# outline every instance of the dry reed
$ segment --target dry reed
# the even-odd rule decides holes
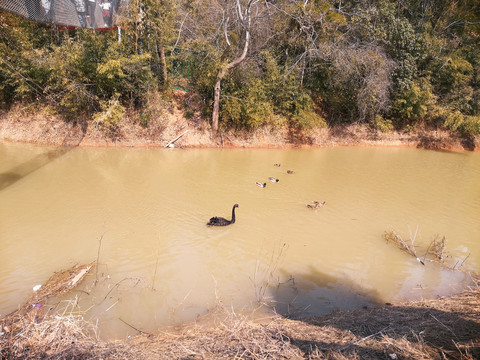
[[[336,312],[326,316],[296,320],[286,319],[274,314],[268,318],[260,319],[241,314],[219,305],[215,312],[198,319],[195,323],[177,328],[168,328],[151,335],[144,333],[123,341],[102,341],[97,338],[95,326],[84,320],[74,300],[67,302],[63,314],[41,314],[42,308],[37,308],[30,302],[0,321],[0,358],[5,359],[225,359],[458,359],[472,360],[480,357],[480,290],[478,286],[470,291],[453,297],[359,310],[351,312]],[[46,283],[42,288],[54,290],[53,294],[63,292],[66,285],[78,277],[80,266],[74,271],[63,272],[65,279],[53,278],[61,287]]]

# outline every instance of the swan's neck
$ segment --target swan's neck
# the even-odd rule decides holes
[[[231,223],[234,223],[235,221],[235,205],[232,209],[232,216]]]

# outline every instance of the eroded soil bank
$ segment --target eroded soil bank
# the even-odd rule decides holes
[[[159,100],[154,114],[145,126],[139,123],[137,114],[127,114],[114,129],[108,129],[92,120],[80,119],[73,121],[64,121],[60,117],[49,114],[46,109],[26,110],[26,107],[16,107],[7,112],[0,112],[0,140],[48,145],[55,145],[97,147],[164,147],[174,140],[174,146],[186,148],[191,147],[199,148],[203,147],[254,148],[285,148],[351,146],[391,146],[414,147],[437,150],[461,150],[474,151],[480,149],[480,136],[466,138],[444,130],[420,128],[407,132],[382,132],[361,124],[348,125],[308,130],[293,129],[287,126],[277,129],[264,128],[250,133],[229,131],[222,132],[217,136],[212,136],[208,119],[202,118],[199,112],[190,112],[188,118],[185,114],[185,102],[189,100],[181,96],[175,96],[171,102]]]
[[[453,297],[399,304],[390,304],[351,312],[339,311],[326,316],[293,320],[272,314],[269,318],[257,319],[250,315],[241,315],[222,307],[220,301],[217,308],[194,323],[175,328],[171,327],[161,329],[155,334],[148,334],[130,324],[139,334],[124,340],[104,341],[95,337],[95,325],[85,321],[72,301],[70,310],[55,316],[55,304],[60,296],[73,289],[86,276],[94,276],[94,264],[87,264],[56,273],[17,310],[0,320],[0,358],[6,359],[214,359],[480,359],[480,288],[476,287],[470,291]]]

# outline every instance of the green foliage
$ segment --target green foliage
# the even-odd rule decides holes
[[[395,128],[394,127],[391,120],[383,118],[384,117],[378,114],[374,117],[374,119],[372,123],[373,128],[382,132],[387,132],[391,131]]]
[[[252,79],[248,86],[244,86],[240,89],[232,94],[224,95],[221,102],[222,110],[222,123],[224,127],[244,128],[248,130],[253,130],[263,126],[271,124],[275,122],[275,116],[272,104],[269,102],[265,92],[265,88],[260,79]]]
[[[445,120],[444,125],[448,130],[456,131],[465,136],[480,135],[480,116],[466,116],[462,114],[458,111],[453,112],[447,112]]]
[[[117,130],[120,121],[124,115],[126,109],[120,103],[117,96],[107,101],[102,101],[101,105],[102,111],[95,114],[94,119],[95,123],[103,129],[113,133]]]
[[[112,45],[105,54],[104,61],[98,63],[96,71],[96,82],[98,93],[107,99],[116,93],[120,93],[120,98],[124,103],[128,102],[135,106],[139,106],[144,103],[145,97],[149,90],[154,90],[156,87],[153,75],[149,65],[150,54],[144,54],[140,55],[132,54],[127,57],[119,46]]]
[[[223,127],[245,128],[251,130],[264,126],[278,127],[287,121],[293,126],[303,128],[310,128],[316,126],[325,126],[325,120],[313,110],[313,104],[310,96],[299,85],[295,76],[283,74],[281,68],[269,52],[262,52],[259,62],[256,67],[248,69],[244,68],[237,70],[230,79],[225,81],[221,106]]]
[[[436,71],[436,83],[438,83],[438,88],[441,93],[446,93],[450,92],[456,88],[468,86],[473,77],[473,66],[467,60],[460,58],[445,58],[437,62]]]
[[[325,125],[325,117],[330,123],[362,121],[381,131],[388,131],[392,128],[413,128],[422,121],[464,134],[477,134],[480,111],[480,3],[474,0],[448,1],[314,0],[310,1],[276,1],[274,5],[257,1],[252,25],[251,42],[245,61],[228,72],[221,84],[220,125],[225,128],[256,129],[266,126],[275,127],[288,123],[292,127],[305,128]],[[127,108],[136,108],[141,125],[149,128],[158,116],[150,111],[149,96],[159,90],[165,93],[172,82],[166,78],[163,70],[168,69],[168,78],[173,74],[199,96],[205,117],[211,116],[214,85],[220,68],[241,53],[244,35],[232,0],[221,2],[215,1],[131,0],[127,11],[118,16],[122,30],[122,43],[118,44],[116,31],[97,32],[82,29],[62,30],[49,25],[34,23],[0,12],[0,106],[6,108],[16,102],[45,104],[68,119],[95,114],[96,121],[104,128],[113,130]],[[322,99],[314,105],[311,98]]]
[[[328,126],[324,118],[318,114],[312,109],[302,109],[297,114],[292,117],[291,122],[293,126],[299,129],[304,129],[308,130],[314,128],[323,128]]]
[[[433,94],[431,85],[427,79],[421,79],[414,82],[410,88],[396,93],[392,105],[392,113],[394,117],[394,123],[398,128],[418,120],[424,120],[432,109],[436,101],[436,96]]]

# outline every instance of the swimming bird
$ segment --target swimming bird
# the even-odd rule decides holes
[[[276,183],[274,182],[279,182],[279,179],[277,179],[273,177],[269,177],[269,179],[270,181]]]
[[[316,208],[324,206],[326,203],[326,201],[321,202],[321,203],[317,201],[311,201],[313,202],[313,206],[312,204],[307,204],[307,207],[312,209],[316,209]]]
[[[263,183],[258,182],[254,183],[258,186],[263,188],[266,187],[267,184],[265,183],[261,184]]]
[[[278,163],[275,163],[274,166],[279,167],[282,165]]]
[[[290,174],[294,174],[294,171],[292,170],[287,170],[287,173]]]
[[[212,226],[226,226],[235,223],[235,208],[238,208],[239,206],[238,204],[234,204],[232,210],[232,219],[230,220],[228,220],[222,217],[212,217],[207,224],[207,225]]]

